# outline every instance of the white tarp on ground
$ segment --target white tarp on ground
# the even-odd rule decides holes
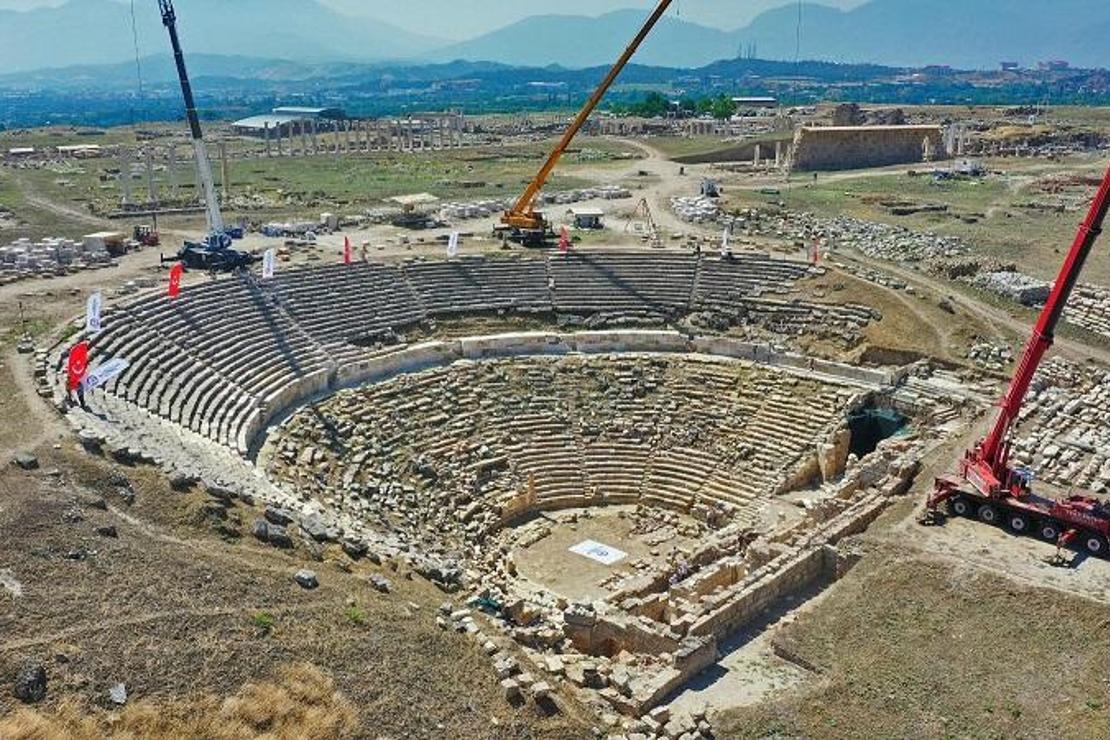
[[[592,540],[586,540],[570,548],[570,551],[583,556],[607,566],[616,564],[627,557],[627,553],[617,549]]]

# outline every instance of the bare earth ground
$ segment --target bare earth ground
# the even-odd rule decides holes
[[[472,639],[436,627],[435,610],[446,599],[437,589],[402,572],[385,571],[395,590],[386,597],[366,582],[370,566],[351,563],[340,551],[278,553],[238,534],[258,513],[239,507],[225,521],[215,517],[204,492],[174,493],[160,476],[149,469],[125,469],[72,452],[68,441],[58,450],[40,446],[41,470],[27,473],[6,465],[0,472],[0,566],[21,584],[21,597],[0,590],[0,673],[8,684],[25,659],[42,660],[49,676],[48,702],[36,712],[57,719],[60,738],[92,722],[91,738],[114,728],[119,713],[107,710],[107,688],[123,681],[134,705],[124,714],[123,728],[147,715],[169,712],[176,718],[163,728],[181,736],[208,737],[209,717],[189,707],[217,707],[225,696],[252,697],[248,683],[269,682],[263,693],[285,691],[304,663],[329,716],[337,705],[351,717],[328,729],[310,716],[287,719],[291,738],[324,727],[319,737],[366,736],[415,737],[568,737],[583,733],[573,714],[546,718],[527,710],[513,710],[503,700],[487,659]],[[12,737],[37,724],[25,712],[13,714],[18,703],[6,689],[0,698],[0,737]],[[28,417],[27,409],[9,401],[3,405],[4,448],[19,443],[20,420]],[[260,732],[287,710],[286,702],[254,704],[246,721]],[[302,566],[318,571],[321,586],[307,592],[294,583],[291,575]],[[4,369],[0,386],[3,399],[16,399],[9,367]],[[89,716],[67,709],[66,698],[88,707]],[[119,537],[99,536],[97,528],[114,525]],[[134,504],[127,505],[121,484],[134,488]]]
[[[816,607],[774,637],[780,650],[817,669],[809,686],[763,705],[727,712],[716,718],[721,737],[937,738],[946,737],[1101,737],[1110,723],[1110,673],[1104,659],[1110,652],[1110,619],[1105,605],[1053,591],[1016,584],[999,575],[966,566],[885,548],[872,553]]]

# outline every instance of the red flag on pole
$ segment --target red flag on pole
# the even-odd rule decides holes
[[[67,367],[68,375],[68,390],[71,391],[75,390],[86,376],[88,365],[89,343],[85,340],[76,345],[70,350]]]
[[[344,242],[344,249],[343,254],[344,264],[351,264],[352,260],[352,252],[351,243],[349,237],[345,237]]]
[[[559,250],[564,253],[568,253],[570,246],[570,237],[569,232],[566,226],[562,226],[559,244]]]
[[[172,266],[169,275],[169,281],[168,294],[170,298],[175,298],[179,296],[181,291],[181,281],[184,271],[184,265],[179,262]]]

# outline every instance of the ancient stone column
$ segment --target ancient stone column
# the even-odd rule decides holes
[[[307,156],[308,152],[307,122],[303,119],[297,122],[301,141],[301,156]]]
[[[223,202],[228,202],[229,196],[229,190],[230,170],[227,152],[226,142],[221,141],[218,145],[221,164],[221,181]]]
[[[757,169],[761,166],[761,145],[756,143],[754,150],[753,167]]]
[[[157,200],[154,177],[153,158],[153,151],[149,148],[144,149],[144,160],[150,208],[154,208]]]
[[[120,156],[120,173],[119,178],[121,193],[121,205],[125,208],[130,205],[132,201],[131,184],[131,155],[130,150],[125,147],[121,149]]]
[[[177,152],[175,144],[170,144],[168,148],[168,155],[167,172],[170,188],[171,198],[176,200],[178,196],[178,191]]]
[[[309,123],[312,154],[317,154],[319,150],[316,124],[315,119],[309,119],[308,124]]]

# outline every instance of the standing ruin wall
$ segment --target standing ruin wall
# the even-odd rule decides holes
[[[793,169],[800,171],[831,171],[914,163],[947,158],[942,127],[931,125],[907,125],[900,126],[802,127],[795,134],[793,149]]]

